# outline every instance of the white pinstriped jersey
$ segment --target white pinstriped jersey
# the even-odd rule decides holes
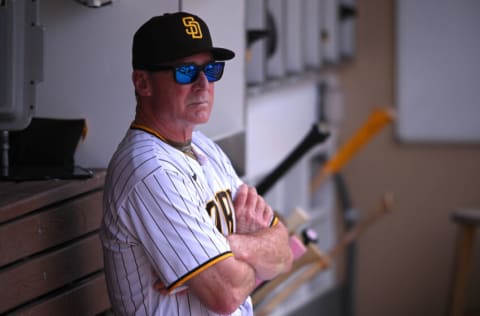
[[[105,272],[111,301],[116,315],[217,315],[210,311],[189,291],[180,291],[186,287],[185,282],[197,273],[232,254],[225,236],[235,231],[235,219],[231,198],[241,183],[229,160],[220,148],[199,131],[193,133],[192,143],[198,162],[148,132],[136,129],[130,129],[114,154],[108,168],[104,197],[104,216],[101,229],[101,235],[104,251]],[[253,315],[251,301],[249,297],[233,315]],[[152,289],[157,277],[161,279],[170,291],[170,295],[163,295]]]

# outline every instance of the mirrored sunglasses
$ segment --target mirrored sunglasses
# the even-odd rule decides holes
[[[174,74],[174,78],[177,83],[182,84],[188,84],[192,83],[196,81],[201,70],[205,73],[208,82],[214,82],[220,80],[223,74],[225,62],[210,62],[203,65],[198,65],[191,63],[187,64],[175,65],[156,65],[148,67],[150,71],[154,71],[173,70]]]

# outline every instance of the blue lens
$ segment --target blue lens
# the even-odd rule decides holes
[[[202,70],[205,74],[207,78],[208,82],[213,82],[217,81],[222,78],[224,66],[225,62],[211,62],[204,65],[200,66],[193,64],[180,65],[175,67],[175,79],[177,83],[182,84],[189,84],[194,82],[198,77],[199,71]]]
[[[182,65],[175,68],[175,78],[178,83],[183,84],[188,84],[194,82],[198,76],[199,68],[199,67],[193,64],[188,64],[190,65]]]
[[[224,63],[222,62],[213,62],[215,63],[210,63],[206,64],[203,68],[203,70],[209,82],[214,82],[219,80],[222,76],[224,67]]]

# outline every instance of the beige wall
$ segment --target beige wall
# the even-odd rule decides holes
[[[391,191],[395,194],[396,204],[393,213],[385,216],[360,237],[358,245],[356,292],[356,316],[426,316],[444,315],[447,304],[455,248],[456,228],[449,218],[453,208],[470,207],[480,208],[480,145],[409,145],[396,142],[394,126],[389,126],[368,144],[351,162],[344,170],[355,206],[365,213],[373,209],[384,192]],[[355,59],[339,69],[346,99],[345,114],[340,140],[345,140],[360,126],[375,106],[394,105],[394,0],[358,0],[357,50]],[[470,306],[479,306],[479,285],[470,286]],[[476,264],[480,269],[479,258],[480,238],[476,238]],[[476,284],[480,284],[478,267],[473,274]],[[478,302],[472,302],[474,294]]]

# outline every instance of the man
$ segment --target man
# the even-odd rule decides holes
[[[228,49],[213,47],[208,28],[203,19],[191,14],[180,12],[154,17],[141,26],[133,37],[133,82],[137,99],[135,119],[113,156],[108,168],[104,196],[104,217],[101,229],[107,284],[113,309],[116,315],[253,315],[253,309],[249,295],[259,280],[268,280],[290,269],[292,257],[288,244],[288,233],[284,225],[277,220],[271,208],[255,190],[243,183],[236,174],[229,160],[218,146],[195,128],[198,124],[207,123],[212,110],[215,82],[221,78],[226,60],[233,59],[234,53]]]

